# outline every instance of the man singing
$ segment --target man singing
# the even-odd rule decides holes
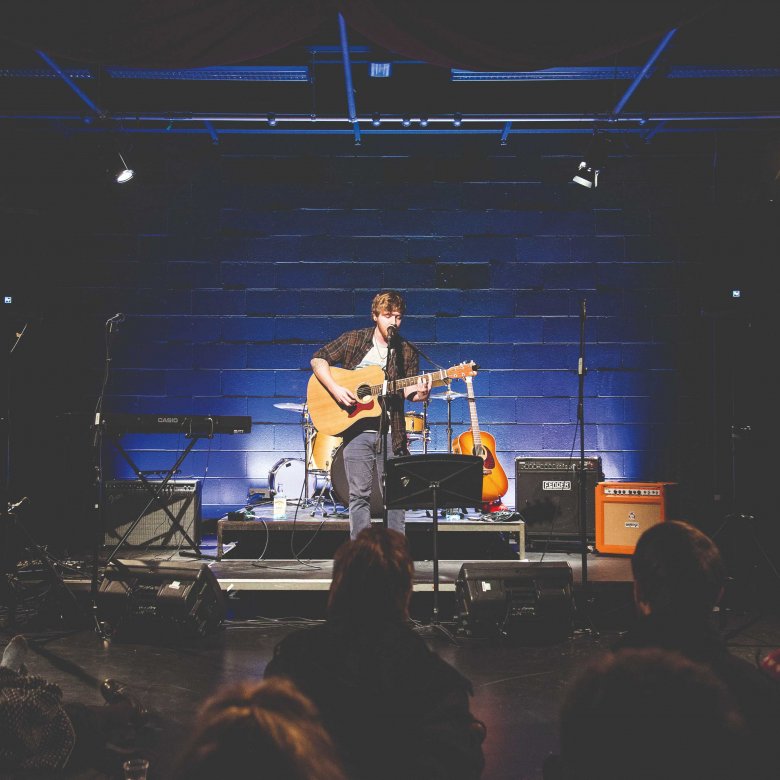
[[[316,377],[337,403],[346,408],[354,406],[359,401],[353,392],[336,381],[330,369],[333,364],[349,370],[373,366],[387,367],[387,379],[394,380],[418,375],[419,357],[414,347],[400,337],[399,332],[405,311],[405,304],[401,295],[393,291],[377,293],[372,302],[372,316],[375,326],[346,332],[316,351],[311,360],[311,367]],[[408,454],[404,413],[404,400],[425,401],[430,393],[430,378],[424,375],[416,384],[396,391],[386,398],[385,409],[381,415],[359,419],[343,433],[343,457],[349,492],[350,538],[354,540],[362,530],[370,525],[370,499],[374,472],[381,484],[384,471],[384,446],[389,457]],[[405,511],[396,509],[387,511],[388,528],[404,533]]]

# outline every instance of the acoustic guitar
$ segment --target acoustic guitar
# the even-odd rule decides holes
[[[429,377],[431,387],[445,384],[454,378],[466,378],[476,374],[478,366],[472,360],[450,368],[416,376],[385,382],[384,371],[381,366],[369,366],[353,370],[331,367],[331,374],[337,383],[349,389],[359,401],[351,407],[342,407],[330,394],[314,374],[309,378],[307,389],[307,404],[312,423],[320,434],[335,436],[339,435],[356,422],[364,418],[380,416],[382,410],[378,399],[380,395],[414,385],[424,377]]]
[[[462,433],[453,440],[452,451],[456,454],[470,454],[480,456],[483,460],[483,476],[482,499],[483,504],[493,502],[500,498],[507,492],[508,482],[505,472],[495,456],[495,439],[490,433],[480,431],[476,408],[476,401],[473,390],[473,381],[471,376],[464,377],[466,383],[471,423],[471,430]]]

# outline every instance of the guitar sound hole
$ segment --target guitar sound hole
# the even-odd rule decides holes
[[[366,385],[360,385],[356,390],[356,395],[359,401],[362,403],[371,398],[371,391],[370,386]]]

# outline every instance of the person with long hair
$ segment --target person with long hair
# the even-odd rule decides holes
[[[470,712],[471,682],[429,648],[409,623],[409,608],[413,582],[413,564],[405,535],[379,525],[365,530],[336,550],[326,618],[322,624],[291,633],[278,644],[265,672],[266,678],[289,675],[316,704],[343,758],[350,777],[356,780],[476,780],[485,766],[482,744],[486,734],[485,725]]]
[[[207,699],[198,710],[193,730],[174,767],[174,780],[212,780],[222,776],[234,780],[256,780],[261,777],[276,780],[347,780],[332,739],[322,724],[316,707],[289,679],[275,678],[263,681],[247,680],[226,686]]]

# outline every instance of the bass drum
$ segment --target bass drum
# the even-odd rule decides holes
[[[282,486],[288,501],[304,500],[307,496],[304,489],[306,479],[304,459],[294,458],[285,458],[278,461],[271,470],[268,477],[269,487],[274,494]],[[317,475],[310,472],[308,476],[308,497],[313,497],[317,487]]]
[[[338,447],[333,456],[330,473],[332,491],[337,501],[347,509],[349,505],[349,492],[343,453],[344,445]],[[372,518],[383,518],[383,504],[381,488],[375,472],[372,487],[370,509]]]

